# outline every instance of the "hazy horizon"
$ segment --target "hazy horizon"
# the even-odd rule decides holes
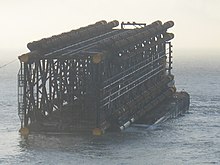
[[[158,0],[153,1],[147,0],[126,1],[124,0],[118,1],[114,0],[110,1],[106,1],[98,0],[94,1],[84,0],[62,0],[64,1],[53,0],[43,1],[23,0],[19,1],[11,0],[0,2],[0,18],[2,22],[0,33],[0,45],[1,60],[17,58],[18,55],[29,51],[26,46],[28,42],[29,42],[54,35],[94,23],[100,20],[105,20],[110,21],[112,20],[136,22],[145,22],[148,24],[156,20],[160,20],[163,22],[171,20],[175,21],[175,26],[168,31],[175,34],[175,37],[173,41],[174,49],[179,50],[191,50],[189,49],[220,51],[219,42],[220,44],[220,13],[218,9],[220,5],[220,1],[214,0],[210,1],[202,0],[181,0],[177,1],[173,0],[166,0],[168,1]]]

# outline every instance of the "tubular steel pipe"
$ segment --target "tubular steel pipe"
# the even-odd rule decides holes
[[[85,30],[98,25],[103,25],[107,23],[107,22],[103,20],[104,21],[100,21],[94,24],[89,25],[85,27],[80,28],[76,30],[73,30],[69,32],[58,34],[60,35],[55,35],[51,37],[47,38],[44,38],[38,41],[34,41],[30,43],[27,44],[28,49],[31,51],[36,50],[42,47],[44,43],[45,45],[48,42],[53,42],[50,44],[54,43],[53,44],[57,42],[58,42],[59,38],[63,37],[61,36],[66,37],[67,41],[69,37],[69,40],[76,32],[77,31]]]
[[[114,113],[115,118],[118,118],[122,115],[119,113],[124,113],[125,116],[130,115],[123,112],[129,112],[129,109],[131,109],[136,105],[137,105],[140,100],[148,100],[147,98],[153,97],[150,95],[154,94],[152,95],[158,95],[158,91],[159,92],[161,91],[157,89],[161,89],[164,85],[169,83],[169,82],[173,80],[174,77],[171,75],[168,76],[155,87],[149,89],[149,91],[144,93],[141,97],[142,98],[136,99],[134,99],[133,102],[131,102],[124,107],[122,108],[117,109]]]
[[[112,28],[113,28],[119,25],[119,21],[115,20],[108,23],[105,21],[100,21],[94,24],[68,32],[64,33],[48,38],[40,39],[42,40],[32,42],[27,44],[27,46],[31,51],[36,50],[44,50],[54,48],[58,48],[73,44],[90,38],[98,35],[103,34],[112,30]]]
[[[164,92],[159,96],[147,104],[147,105],[137,112],[135,112],[134,117],[130,120],[129,120],[123,124],[124,125],[119,126],[119,128],[121,131],[125,129],[131,125],[129,124],[131,124],[135,121],[142,117],[146,111],[149,111],[150,110],[163,101],[167,98],[171,97],[175,91],[174,90],[173,88],[170,88]]]
[[[174,22],[172,21],[168,21],[164,23],[163,26],[166,30],[167,29],[170,28],[174,26]]]
[[[142,41],[150,38],[153,37],[158,34],[161,34],[162,32],[167,30],[170,24],[168,22],[167,24],[160,26],[162,25],[157,25],[156,27],[148,29],[140,33],[135,34],[137,35],[130,36],[121,40],[115,42],[115,46],[116,45],[118,49],[121,49],[134,43],[139,42],[144,42]]]
[[[33,52],[29,52],[25,54],[23,54],[19,56],[18,55],[18,59],[22,62],[27,63],[31,61],[31,59],[33,59],[38,56],[39,56],[39,53],[36,51],[31,51]]]
[[[162,24],[162,22],[158,20],[159,21],[156,21],[152,23],[151,24],[141,28],[131,29],[126,31],[121,34],[113,36],[109,38],[103,40],[98,43],[99,47],[107,47],[107,48],[111,46],[115,45],[115,42],[126,39],[127,38],[131,36],[137,35],[138,34],[149,29],[154,28],[159,25],[161,26]]]
[[[153,41],[149,44],[145,45],[142,50],[144,49],[145,50],[157,45],[162,44],[160,43],[164,43],[174,38],[174,34],[172,33],[167,33],[163,34],[163,37],[158,39],[157,41]]]
[[[131,119],[125,123],[121,126],[119,127],[121,131],[125,129],[131,125],[133,122],[134,124],[135,119],[133,118]]]
[[[104,47],[107,47],[113,50],[117,50],[118,51],[130,46],[135,44],[133,43],[142,42],[145,40],[155,36],[162,33],[166,32],[166,30],[174,25],[174,23],[173,21],[169,21],[165,23],[162,26],[161,23],[158,21],[155,22],[150,25],[152,26],[147,26],[144,28],[139,28],[142,30],[136,30],[132,36],[130,32],[128,32],[123,35],[121,35],[121,39],[119,40],[115,40],[116,37],[109,38],[104,41],[100,44],[105,45],[107,45]]]
[[[137,112],[136,112],[134,116],[135,120],[137,120],[147,112],[145,111],[149,111],[150,110],[160,103],[166,99],[170,97],[173,97],[171,96],[175,93],[175,89],[174,88],[170,88],[168,89],[163,93],[159,96],[149,103],[141,110]]]
[[[108,23],[105,21],[100,21],[94,24],[84,27],[80,28],[77,30],[73,30],[69,32],[63,33],[59,35],[53,36],[49,38],[45,38],[28,44],[29,49],[33,51],[24,55],[20,56],[21,61],[27,61],[27,59],[31,59],[32,57],[36,57],[41,54],[43,54],[49,50],[54,49],[59,49],[62,47],[66,46],[91,38],[100,34],[104,34],[107,32],[111,31],[113,27],[118,26],[119,22],[115,20]],[[159,34],[164,34],[161,41],[160,37],[156,43],[152,42],[151,47],[153,43],[155,45],[169,40],[173,38],[173,34],[164,33],[166,30],[174,25],[173,21],[169,21],[164,23],[163,25],[161,21],[156,21],[144,27],[128,30],[123,32],[104,39],[97,43],[99,49],[105,50],[107,46],[107,48],[111,50],[118,51],[125,48],[135,44],[137,42],[142,42],[148,38],[152,37]]]
[[[159,45],[168,41],[174,38],[174,34],[172,33],[166,33],[162,35],[164,36],[163,37],[158,39],[157,41],[153,41],[149,44],[147,44],[143,47],[131,52],[128,53],[130,54],[125,54],[122,56],[115,56],[114,59],[115,64],[119,63],[117,64],[119,64],[123,61],[128,59],[148,49],[157,45]]]

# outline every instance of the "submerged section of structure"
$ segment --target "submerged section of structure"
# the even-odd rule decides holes
[[[174,77],[171,73],[172,65],[172,46],[170,41],[175,35],[166,31],[175,24],[171,21],[166,22],[156,21],[149,25],[133,23],[122,23],[120,28],[115,28],[119,25],[119,21],[100,21],[94,24],[54,36],[29,43],[28,44],[30,52],[19,56],[20,64],[20,68],[18,76],[18,110],[22,128],[27,127],[31,131],[38,131],[49,132],[53,131],[68,132],[93,130],[95,128],[102,131],[109,129],[118,130],[123,130],[132,123],[137,122],[144,122],[151,123],[168,113],[170,108],[160,108],[164,106],[168,107],[172,104],[179,104],[176,106],[184,110],[188,109],[189,102],[189,96],[182,93],[177,95],[174,83]],[[131,28],[127,29],[128,24]]]

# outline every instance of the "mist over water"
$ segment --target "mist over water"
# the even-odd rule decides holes
[[[17,74],[19,67],[18,61],[0,69],[0,142],[0,164],[91,164],[170,164],[220,164],[220,124],[219,120],[220,116],[220,52],[174,50],[173,57],[174,62],[173,69],[177,89],[189,92],[191,97],[191,103],[189,113],[176,119],[172,119],[158,125],[150,126],[143,125],[139,126],[134,126],[121,133],[107,133],[100,137],[96,137],[89,134],[51,135],[34,134],[25,139],[19,136],[18,130],[20,126],[20,122],[17,113]],[[11,59],[0,61],[0,67]]]

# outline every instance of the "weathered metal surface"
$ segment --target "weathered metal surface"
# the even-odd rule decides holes
[[[28,48],[32,51],[19,56],[21,67],[19,77],[19,114],[21,119],[22,127],[29,127],[31,131],[70,131],[100,128],[96,130],[104,130],[108,128],[123,129],[132,123],[139,120],[158,105],[171,98],[175,92],[175,87],[169,85],[175,78],[171,75],[172,63],[171,49],[172,45],[169,41],[175,36],[171,33],[166,31],[175,24],[171,21],[164,23],[157,21],[149,25],[132,23],[131,25],[138,26],[138,28],[130,29],[125,29],[125,24],[123,24],[123,29],[117,29],[118,21],[113,21],[108,23],[105,21],[101,21],[92,25],[55,36],[37,41],[28,44]]]
[[[79,29],[70,31],[71,32],[61,33],[63,34],[53,36],[49,38],[45,38],[38,41],[35,41],[31,43],[28,43],[27,47],[32,51],[35,50],[45,50],[54,48],[56,49],[66,46],[88,39],[97,35],[100,35],[108,32],[112,30],[112,28],[118,26],[118,21],[112,21],[108,23],[105,21],[100,21],[96,23]]]

